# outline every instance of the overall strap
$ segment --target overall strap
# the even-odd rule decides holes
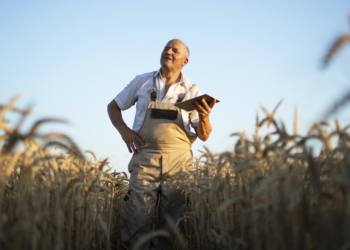
[[[176,102],[177,103],[184,101],[188,93],[189,93],[198,85],[194,84],[193,84],[189,91],[185,94],[179,94],[178,99]]]
[[[195,87],[197,87],[196,83],[195,85],[194,83],[191,88],[185,95],[183,99],[184,100],[185,100],[187,96],[191,91],[195,89]]]
[[[153,74],[153,89],[150,90],[151,102],[156,102],[157,96],[156,85],[155,81],[156,75],[155,76],[156,71],[154,71]]]
[[[153,74],[154,74],[153,77],[153,87],[154,88],[150,89],[151,102],[156,102],[157,96],[156,85],[155,80],[156,82],[156,74],[155,76],[156,71],[154,71]],[[177,102],[181,102],[181,101],[185,100],[185,99],[190,92],[198,86],[195,84],[193,84],[189,91],[182,97],[177,100]]]

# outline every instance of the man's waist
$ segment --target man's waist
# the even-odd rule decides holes
[[[177,151],[182,150],[184,151],[191,150],[191,145],[187,142],[179,143],[173,144],[175,143],[163,143],[147,142],[146,140],[145,145],[138,144],[140,145],[141,150],[147,148],[147,149],[166,150],[173,150]]]

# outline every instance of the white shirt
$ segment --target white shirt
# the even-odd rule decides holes
[[[155,82],[157,94],[157,102],[172,103],[176,102],[180,94],[186,94],[191,88],[193,84],[181,73],[181,77],[180,81],[170,86],[166,95],[164,97],[165,87],[165,82],[161,75],[159,70],[155,72],[151,72],[136,76],[114,99],[121,110],[129,109],[132,106],[137,102],[136,107],[136,112],[133,126],[133,130],[138,133],[145,117],[151,99],[150,94],[150,89],[153,89],[153,77],[156,76],[156,80]],[[193,137],[196,137],[195,131],[191,131],[190,124],[193,128],[197,126],[199,121],[198,112],[196,111],[187,112],[182,109],[182,116],[185,130]],[[197,86],[190,91],[184,100],[190,99],[202,95]]]

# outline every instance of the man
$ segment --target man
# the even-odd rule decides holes
[[[196,102],[194,111],[187,112],[172,105],[176,102],[193,98],[202,94],[197,86],[184,77],[181,70],[189,61],[189,49],[181,40],[173,39],[167,43],[161,54],[160,62],[161,66],[160,70],[137,76],[108,105],[108,113],[112,123],[121,135],[130,153],[134,153],[128,167],[130,175],[129,198],[126,202],[121,233],[122,245],[124,249],[131,249],[139,239],[150,232],[152,221],[156,207],[158,197],[160,193],[158,230],[169,230],[165,217],[169,216],[174,222],[181,217],[184,208],[185,198],[181,188],[182,181],[181,176],[191,164],[192,158],[191,146],[197,136],[204,141],[208,139],[212,130],[209,115],[216,101],[215,99],[209,104],[203,99],[201,104]],[[136,113],[132,131],[123,120],[121,111],[129,108],[137,102]],[[172,249],[172,239],[158,238],[157,249]],[[145,243],[142,249],[148,249],[149,244]],[[194,128],[195,133],[191,131],[190,125]]]

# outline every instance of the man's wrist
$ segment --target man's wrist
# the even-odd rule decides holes
[[[125,130],[128,129],[127,125],[123,122],[121,123],[120,123],[115,126],[119,133],[120,133]]]
[[[210,122],[209,117],[210,116],[205,116],[207,117],[199,117],[199,122],[201,123],[204,122],[202,123],[206,123]]]

